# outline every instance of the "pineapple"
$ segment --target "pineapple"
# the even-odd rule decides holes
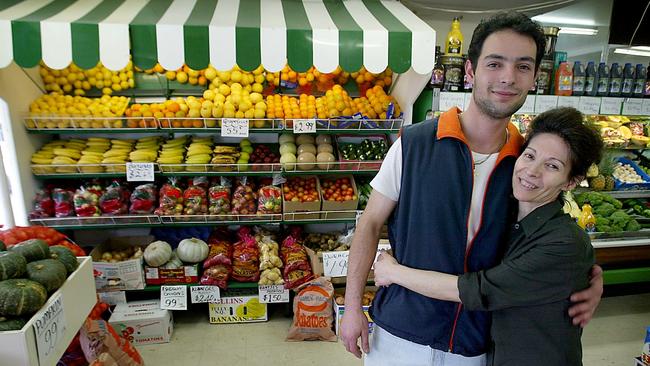
[[[606,185],[606,179],[604,176],[599,174],[595,177],[589,179],[589,186],[592,190],[597,191],[601,191],[605,189]]]
[[[609,191],[614,191],[615,181],[612,175],[615,167],[615,163],[612,156],[606,155],[602,160],[599,165],[599,170],[601,174],[604,178],[604,190]]]

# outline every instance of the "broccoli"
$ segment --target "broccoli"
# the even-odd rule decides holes
[[[624,231],[624,227],[619,226],[615,225],[611,225],[611,231],[608,232],[620,232]]]
[[[609,226],[610,224],[610,220],[606,218],[602,217],[596,216],[596,225],[599,229],[602,226]],[[600,229],[599,231],[601,231]]]
[[[605,200],[606,195],[601,194],[597,192],[588,192],[586,195],[586,201],[589,201],[590,205],[593,207],[601,205]]]
[[[641,225],[634,219],[631,219],[627,224],[625,230],[628,231],[637,231],[641,229]]]
[[[631,219],[630,216],[623,211],[621,210],[617,210],[609,216],[609,219],[613,227],[615,226],[621,228],[625,228],[628,222]]]
[[[598,215],[596,216],[608,217],[613,213],[617,210],[616,209],[612,204],[605,202],[600,205],[595,207],[594,210],[594,214]]]
[[[609,203],[612,203],[616,209],[621,209],[623,206],[622,202],[619,200],[612,198],[610,199],[613,200]],[[609,197],[608,195],[607,197]]]
[[[611,226],[607,225],[597,225],[596,227],[598,232],[604,232],[606,233],[611,232],[613,231]]]

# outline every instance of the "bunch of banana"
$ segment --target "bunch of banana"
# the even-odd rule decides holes
[[[135,146],[135,150],[130,153],[129,156],[131,162],[155,162],[158,155],[158,151],[160,139],[158,136],[151,136],[149,137],[145,137],[138,140]]]
[[[52,164],[53,159],[55,156],[54,151],[53,153],[54,148],[64,148],[65,141],[60,140],[57,140],[46,143],[41,149],[31,155],[31,162],[36,165],[48,165]],[[39,174],[51,174],[56,172],[56,169],[53,167],[37,166],[32,168],[34,173]]]
[[[215,154],[211,161],[212,164],[224,165],[225,164],[236,164],[238,158],[241,154],[239,152],[237,147],[231,146],[220,145],[215,147],[213,151]],[[228,171],[236,169],[234,166],[228,166],[226,167],[215,167],[215,170],[220,171]]]
[[[87,139],[85,149],[81,151],[81,158],[78,160],[79,170],[84,173],[99,173],[104,172],[104,168],[100,165],[103,159],[103,153],[109,149],[111,145],[110,139],[104,138],[92,137]]]
[[[61,147],[54,147],[52,151],[54,155],[51,165],[60,165],[56,167],[56,173],[77,173],[77,166],[61,166],[64,165],[76,165],[81,156],[81,152],[86,146],[86,141],[79,139],[71,139],[66,141]]]
[[[185,164],[197,164],[200,166],[187,166],[186,171],[193,171],[197,172],[206,171],[205,165],[210,163],[212,156],[212,146],[213,142],[211,137],[205,137],[201,138],[194,136],[187,150]]]
[[[159,154],[157,159],[157,163],[162,164],[182,164],[184,160],[185,146],[187,140],[186,136],[182,136],[174,139],[168,140],[161,146],[162,148]],[[165,166],[160,168],[164,171],[175,172],[184,170],[182,166]]]
[[[101,163],[105,165],[105,172],[125,172],[126,168],[125,163],[127,162],[129,154],[132,150],[133,145],[135,141],[131,139],[126,140],[112,139],[110,149],[104,152],[102,156],[103,158]]]

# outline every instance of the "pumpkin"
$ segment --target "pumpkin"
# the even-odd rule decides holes
[[[0,251],[6,251],[7,249],[6,245],[5,244],[1,239],[0,242]]]
[[[25,258],[21,255],[17,253],[11,252],[0,252],[0,281],[1,281],[22,276],[25,272],[27,263]]]
[[[179,259],[184,262],[191,263],[197,263],[202,261],[206,259],[208,255],[209,251],[209,247],[207,243],[200,239],[196,238],[191,238],[187,239],[181,240],[177,249],[177,254]]]
[[[147,246],[144,251],[144,259],[147,264],[152,267],[158,267],[164,264],[169,261],[172,255],[172,250],[171,246],[167,242],[161,241],[154,241]]]
[[[50,253],[48,244],[44,241],[39,239],[29,239],[15,245],[8,249],[13,252],[16,252],[24,256],[27,262],[31,262],[46,259],[50,257]]]
[[[47,291],[44,286],[37,282],[27,279],[11,279],[0,282],[0,316],[17,316],[30,315],[38,311],[45,303],[47,299]]]
[[[27,278],[43,285],[48,292],[52,292],[62,286],[67,277],[67,271],[65,265],[58,260],[50,259],[46,259],[38,261],[27,263]]]
[[[176,251],[174,251],[169,261],[162,265],[161,268],[168,269],[177,269],[182,267],[183,266],[183,262],[178,258]]]
[[[65,247],[61,246],[51,246],[50,249],[50,255],[51,259],[59,260],[64,265],[66,269],[68,274],[74,272],[78,266],[78,262],[76,257],[71,250]]]
[[[20,330],[26,323],[25,319],[19,318],[10,318],[0,317],[0,332],[7,331]]]

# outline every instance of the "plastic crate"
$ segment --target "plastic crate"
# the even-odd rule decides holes
[[[646,190],[650,189],[650,177],[634,162],[628,159],[623,157],[620,157],[615,160],[623,164],[627,164],[631,165],[634,169],[641,177],[645,181],[642,183],[624,183],[615,178],[614,190]]]

